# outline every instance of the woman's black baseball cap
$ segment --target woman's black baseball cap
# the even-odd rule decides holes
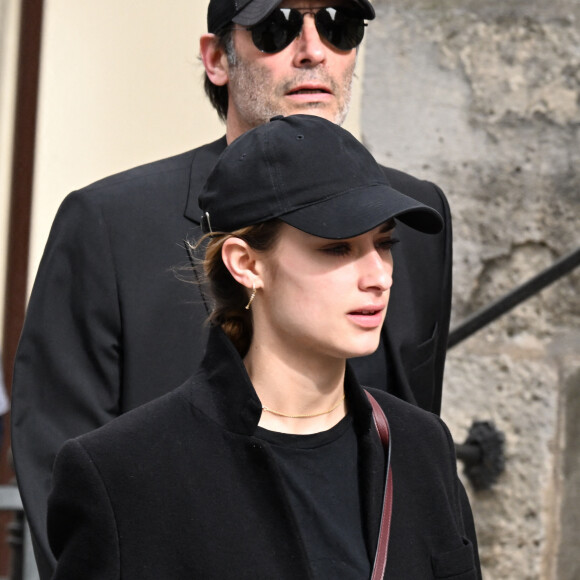
[[[244,26],[249,27],[259,23],[272,13],[272,11],[280,5],[282,0],[211,0],[208,9],[207,18],[208,32],[213,33],[218,33],[231,23],[235,23]],[[361,16],[368,20],[374,19],[375,15],[374,9],[368,0],[351,0],[352,4],[359,8]]]
[[[346,130],[320,117],[308,115],[276,116],[270,122],[249,131],[230,144],[220,156],[199,197],[203,232],[229,232],[277,218],[309,234],[328,239],[343,239],[358,236],[393,218],[421,232],[432,234],[442,231],[443,221],[437,211],[398,191],[391,187],[381,168],[366,148]]]

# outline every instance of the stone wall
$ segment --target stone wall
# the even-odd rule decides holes
[[[376,0],[377,20],[369,24],[363,84],[362,137],[380,162],[438,183],[448,195],[454,220],[454,302],[452,326],[580,246],[580,3],[576,0],[499,0],[483,3],[472,0]],[[446,371],[443,415],[457,442],[463,442],[473,420],[492,420],[506,435],[506,470],[493,490],[477,493],[466,483],[476,517],[484,575],[488,579],[515,579],[569,580],[580,578],[580,558],[576,552],[580,533],[580,426],[580,271],[575,271],[450,351]]]

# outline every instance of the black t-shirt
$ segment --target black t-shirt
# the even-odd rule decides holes
[[[325,580],[336,578],[343,580],[359,580],[370,577],[371,567],[364,540],[359,489],[357,440],[351,416],[347,416],[330,430],[310,435],[296,435],[274,432],[258,427],[256,436],[270,443],[283,476],[294,514],[303,539],[315,578]]]

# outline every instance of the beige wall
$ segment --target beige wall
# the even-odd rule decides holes
[[[202,87],[202,66],[198,59],[198,38],[205,31],[207,3],[196,0],[99,0],[45,0],[35,175],[29,273],[29,290],[32,284],[54,216],[62,199],[71,191],[115,172],[189,149],[222,136],[223,127],[204,95]],[[3,315],[6,267],[12,136],[20,0],[0,0],[0,321]],[[364,55],[361,49],[351,111],[345,126],[359,137],[360,85]]]
[[[189,0],[141,0],[137,2],[126,0],[45,0],[45,10],[32,234],[29,287],[33,280],[55,212],[66,194],[97,179],[129,167],[181,152],[219,137],[223,132],[223,127],[203,94],[201,77],[203,69],[198,59],[198,38],[205,31],[207,3]],[[357,87],[348,126],[354,133],[358,131],[358,91]]]
[[[112,173],[140,164],[180,152],[220,136],[223,129],[202,95],[200,79],[203,70],[197,59],[199,35],[204,31],[204,4],[188,0],[142,0],[135,2],[128,0],[46,0],[44,20],[31,253],[29,282],[32,282],[55,213],[64,196],[71,191]]]
[[[12,134],[15,97],[16,78],[19,2],[15,0],[0,0],[0,320],[3,320],[4,306],[4,291],[6,279],[7,257],[5,249],[7,248],[8,224],[10,185]],[[0,332],[0,348],[2,348],[2,332]]]

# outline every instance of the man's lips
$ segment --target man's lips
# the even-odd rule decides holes
[[[332,92],[327,87],[320,85],[302,85],[297,87],[296,87],[286,93],[288,96],[299,95],[332,95]]]

